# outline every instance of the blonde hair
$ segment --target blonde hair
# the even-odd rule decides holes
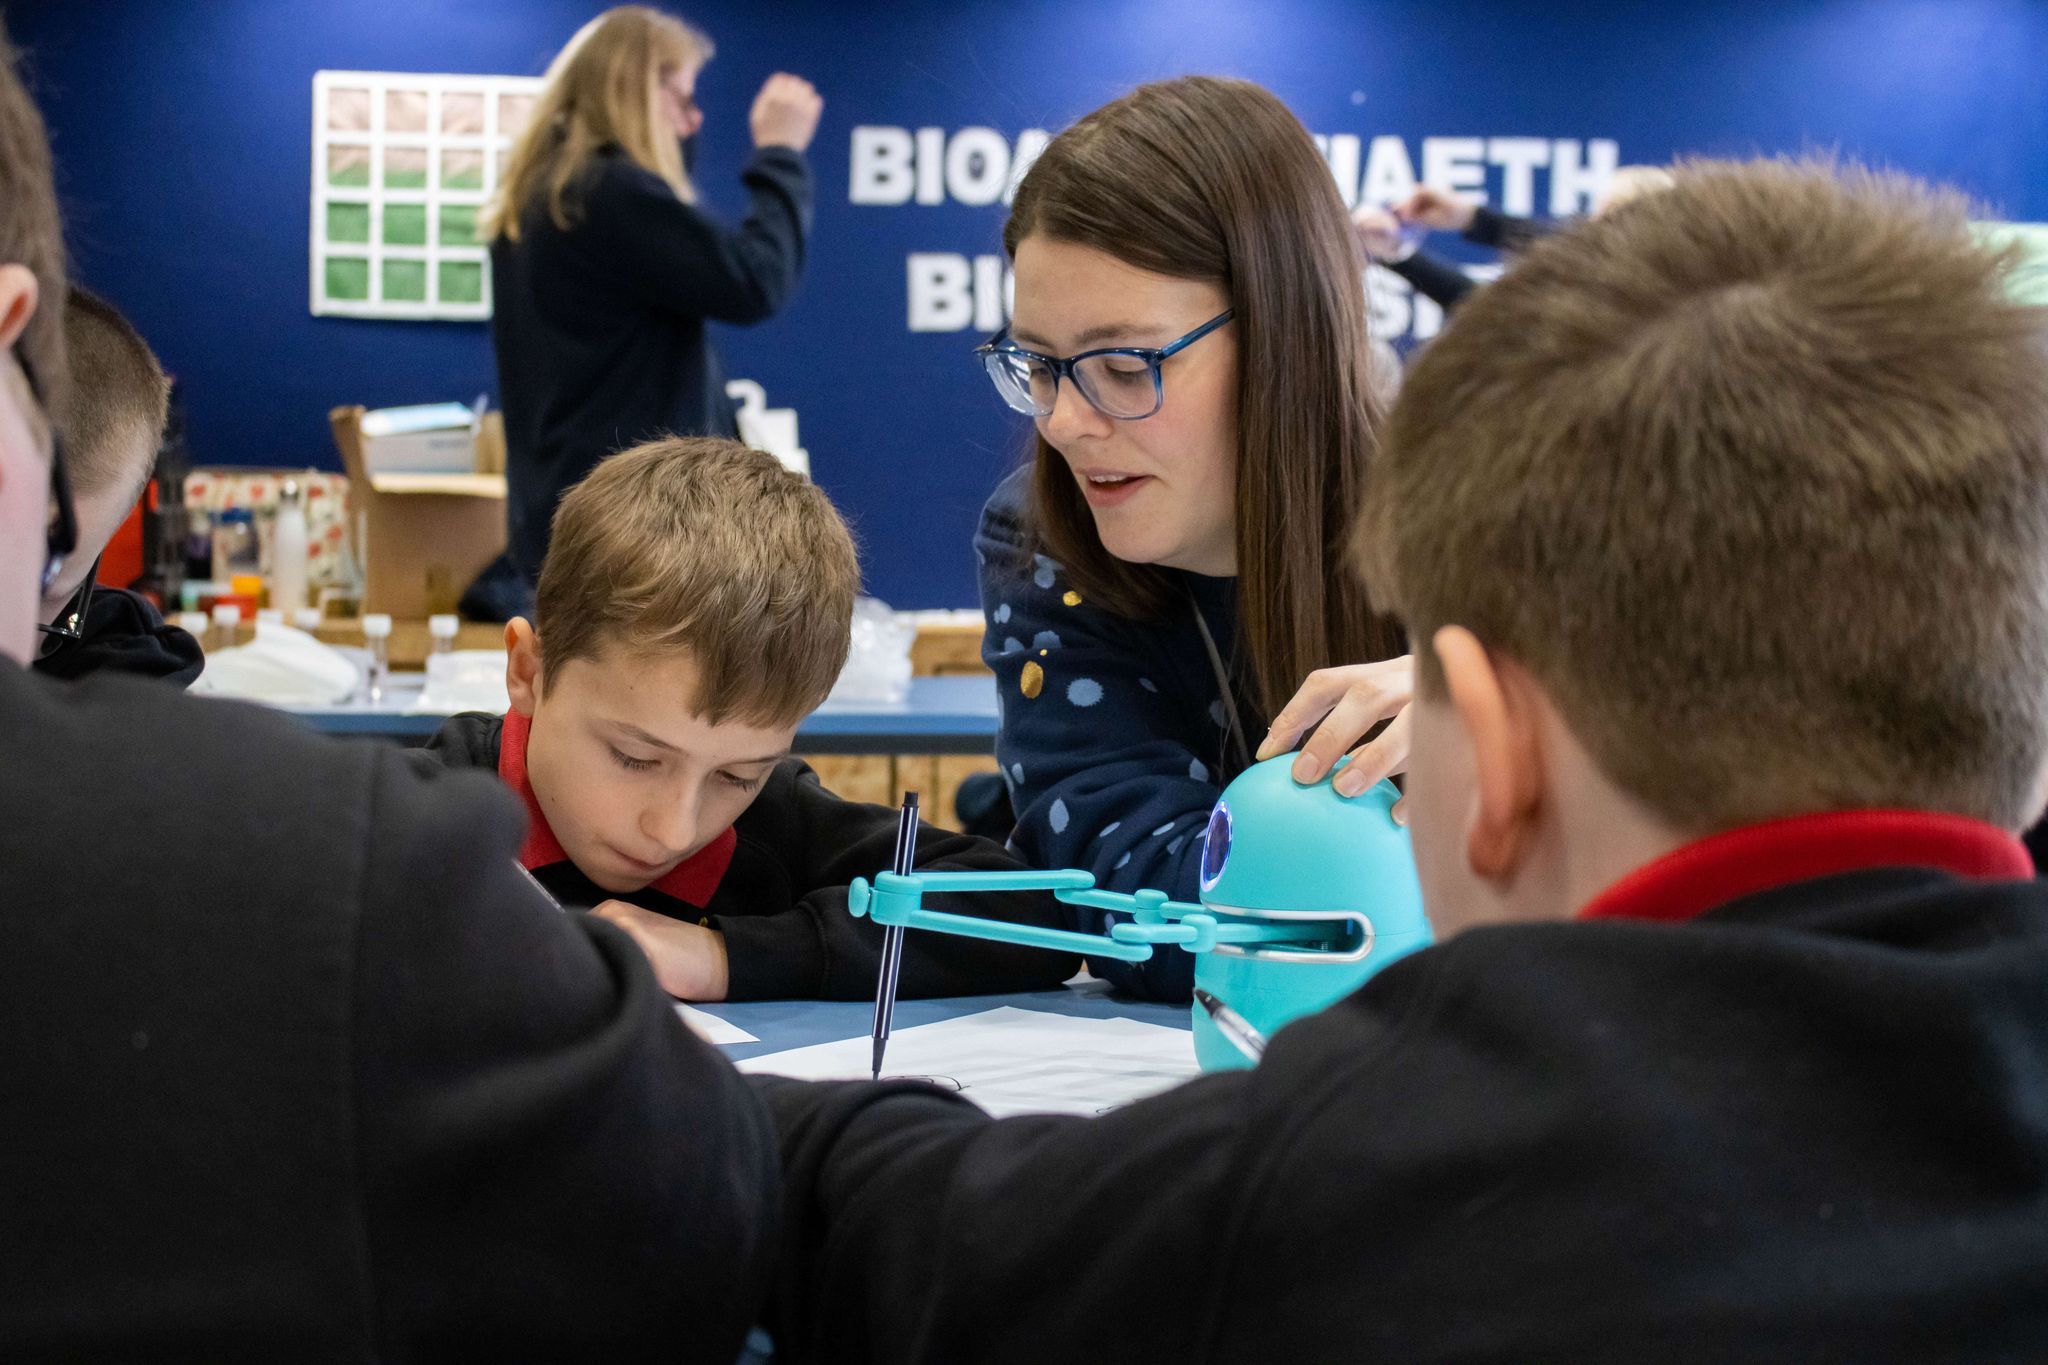
[[[2008,300],[2003,284],[2016,258],[1974,242],[1961,198],[1898,177],[1779,162],[1682,165],[1674,188],[1535,244],[1499,282],[1476,294],[1410,369],[1369,488],[1355,544],[1365,569],[1423,643],[1442,625],[1461,624],[1536,676],[1604,773],[1680,829],[1708,830],[1811,811],[1909,805],[2021,827],[2035,815],[2048,723],[2048,315]],[[1426,694],[1441,695],[1442,674],[1426,648],[1418,672]]]
[[[676,68],[700,69],[715,53],[711,39],[695,28],[650,6],[630,5],[608,9],[585,24],[551,63],[529,123],[512,148],[498,191],[484,213],[481,230],[485,239],[519,240],[521,217],[542,193],[552,222],[565,231],[572,227],[579,212],[574,197],[578,182],[601,149],[614,146],[642,168],[662,178],[683,202],[693,202],[696,194],[684,168],[678,141],[664,121],[660,105],[662,81]]]
[[[851,535],[825,493],[769,456],[721,437],[671,437],[643,444],[604,460],[561,501],[538,584],[536,622],[544,663],[544,692],[567,662],[618,648],[633,656],[688,650],[698,668],[699,695],[689,701],[696,713],[715,725],[730,716],[764,726],[794,723],[823,701],[847,659],[859,568]]]

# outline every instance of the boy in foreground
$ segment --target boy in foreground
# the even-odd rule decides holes
[[[909,1084],[813,1084],[757,1077],[780,1130],[787,1185],[779,1342],[787,1358],[891,1361],[1753,1361],[2036,1360],[2048,1346],[2048,900],[2014,834],[2040,811],[2048,733],[2048,359],[2041,316],[2003,295],[2008,261],[1973,244],[1959,203],[1901,182],[1764,164],[1690,168],[1673,191],[1536,245],[1423,355],[1399,398],[1358,539],[1421,650],[1408,804],[1425,899],[1443,943],[1390,966],[1353,997],[1278,1034],[1255,1072],[1208,1078],[1100,1119],[988,1119],[961,1098]]]
[[[493,1359],[732,1362],[767,1282],[779,1185],[766,1115],[729,1063],[687,1031],[632,944],[610,925],[549,907],[511,865],[523,825],[517,802],[488,778],[418,771],[397,749],[322,740],[275,712],[103,674],[65,685],[31,674],[43,591],[76,547],[78,523],[50,422],[67,400],[63,250],[46,135],[0,32],[0,898],[7,940],[0,954],[0,1150],[0,1358],[7,1361],[328,1362]]]
[[[858,567],[852,539],[824,492],[766,455],[722,438],[688,437],[651,442],[607,459],[559,505],[538,588],[536,621],[507,624],[509,712],[502,718],[473,712],[452,718],[427,747],[450,765],[490,767],[526,802],[530,823],[520,860],[563,905],[593,910],[633,935],[671,995],[693,1000],[873,997],[883,931],[847,913],[847,884],[891,867],[898,813],[834,796],[790,750],[800,721],[823,701],[847,658]],[[1056,988],[1079,967],[1073,955],[923,934],[908,939],[900,978],[903,996],[961,995]],[[915,858],[919,870],[1013,870],[1022,866],[994,842],[920,825]],[[956,898],[961,912],[1056,925],[1058,908],[1045,893],[984,893]]]

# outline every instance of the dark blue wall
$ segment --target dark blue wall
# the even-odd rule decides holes
[[[822,194],[811,271],[797,303],[767,326],[724,335],[731,370],[763,380],[774,403],[796,405],[817,476],[858,527],[873,589],[900,606],[965,605],[974,600],[969,538],[979,501],[1018,451],[1021,434],[966,359],[974,334],[908,331],[904,258],[913,251],[996,251],[1002,207],[851,205],[848,139],[855,124],[1054,129],[1139,80],[1200,70],[1242,75],[1271,85],[1320,134],[1431,136],[1615,138],[1623,161],[1827,148],[1960,184],[2012,219],[2048,219],[2048,5],[1987,0],[1609,6],[1426,0],[924,0],[888,5],[703,0],[687,10],[721,48],[699,87],[710,116],[699,174],[714,205],[733,206],[748,102],[762,77],[780,67],[811,76],[828,98],[815,153]],[[186,383],[195,456],[205,461],[334,464],[323,415],[337,401],[389,404],[465,397],[494,384],[482,325],[316,319],[307,313],[310,85],[316,68],[532,74],[598,5],[586,0],[48,0],[8,5],[8,24],[33,54],[39,96],[52,127],[78,274],[126,309]]]

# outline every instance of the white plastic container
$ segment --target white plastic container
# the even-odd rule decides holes
[[[474,408],[460,403],[441,403],[366,411],[361,422],[364,461],[371,474],[416,473],[436,474],[473,472],[476,464],[476,431],[482,415]]]
[[[382,702],[388,685],[389,663],[389,640],[392,630],[392,617],[387,614],[377,613],[363,616],[361,625],[371,657],[371,665],[367,681],[368,700],[373,704]]]

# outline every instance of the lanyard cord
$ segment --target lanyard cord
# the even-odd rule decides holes
[[[1214,675],[1226,713],[1223,760],[1225,769],[1230,769],[1233,759],[1236,765],[1232,772],[1241,772],[1251,766],[1252,756],[1242,728],[1236,696],[1213,635],[1199,604],[1190,591],[1188,599]]]

